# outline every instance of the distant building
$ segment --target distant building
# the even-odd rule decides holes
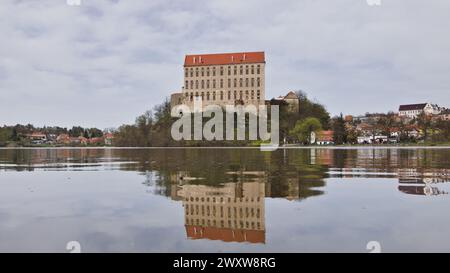
[[[112,133],[108,133],[104,135],[104,144],[110,146],[113,144],[114,135]]]
[[[419,104],[399,105],[399,116],[402,117],[412,118],[416,118],[422,113],[424,113],[428,115],[436,115],[440,114],[443,109],[444,108],[442,108],[435,104],[427,103],[423,103]]]
[[[201,98],[203,107],[210,105],[218,105],[222,106],[229,105],[263,105],[265,101],[265,56],[264,52],[244,52],[240,53],[201,54],[185,55],[184,70],[184,85],[182,92],[171,95],[171,105],[184,104],[192,108],[194,103],[194,98]]]
[[[28,134],[24,136],[33,141],[46,141],[47,139],[47,138],[46,134],[45,134],[38,132],[33,132],[32,134]]]
[[[298,112],[299,110],[299,98],[295,92],[291,91],[287,93],[287,95],[274,98],[268,103],[271,105],[280,105],[284,104],[288,106],[288,111],[291,112]]]
[[[330,145],[334,144],[334,131],[330,130],[325,130],[327,131],[322,131],[318,133],[312,132],[311,135],[311,144],[324,145]]]
[[[68,134],[61,134],[57,136],[56,140],[58,143],[65,144],[70,144],[70,138]]]

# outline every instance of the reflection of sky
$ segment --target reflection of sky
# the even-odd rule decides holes
[[[184,209],[181,202],[174,201],[166,197],[149,193],[148,186],[144,185],[145,177],[134,172],[109,171],[85,172],[36,172],[2,172],[0,180],[0,251],[65,251],[65,244],[75,239],[81,243],[83,251],[213,251],[352,251],[365,252],[366,242],[374,240],[379,241],[384,251],[449,251],[450,239],[446,234],[450,227],[450,220],[446,216],[450,201],[448,195],[431,197],[406,195],[397,190],[398,182],[396,178],[328,178],[324,195],[308,199],[301,202],[270,198],[265,199],[266,216],[266,244],[229,243],[205,240],[187,240],[184,227]],[[442,190],[450,191],[448,183],[443,183]]]

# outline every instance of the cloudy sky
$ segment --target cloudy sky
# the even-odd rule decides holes
[[[331,114],[362,114],[366,112],[396,110],[401,103],[434,102],[450,108],[450,0],[382,0],[382,6],[368,6],[365,0],[294,0],[290,1],[240,0],[177,1],[167,0],[138,1],[110,0],[82,0],[82,6],[68,6],[65,0],[0,0],[0,124],[31,123],[41,125],[116,127],[124,123],[132,123],[136,116],[158,103],[182,86],[182,66],[185,54],[245,51],[265,51],[267,64],[266,73],[266,99],[300,89],[326,106]]]

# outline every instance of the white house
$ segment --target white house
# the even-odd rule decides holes
[[[442,108],[435,104],[427,103],[423,103],[419,104],[399,105],[399,116],[404,117],[412,118],[416,118],[419,115],[424,112],[429,115],[437,115],[441,113],[442,112]]]

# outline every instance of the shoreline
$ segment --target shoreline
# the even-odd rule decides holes
[[[167,147],[117,147],[113,146],[109,147],[82,147],[68,146],[66,147],[0,147],[0,150],[158,150],[165,149],[172,150],[193,149],[191,150],[200,149],[206,150],[209,149],[213,150],[226,149],[252,149],[259,150],[262,148],[259,146],[250,146],[234,147],[214,146],[210,147],[206,146],[192,147],[181,146]],[[413,146],[281,146],[276,148],[275,150],[289,150],[302,149],[306,150],[309,149],[313,149],[346,150],[371,149],[375,150],[396,149],[401,149],[405,150],[410,149],[450,149],[450,145],[438,145],[434,146],[426,145],[415,145]]]

